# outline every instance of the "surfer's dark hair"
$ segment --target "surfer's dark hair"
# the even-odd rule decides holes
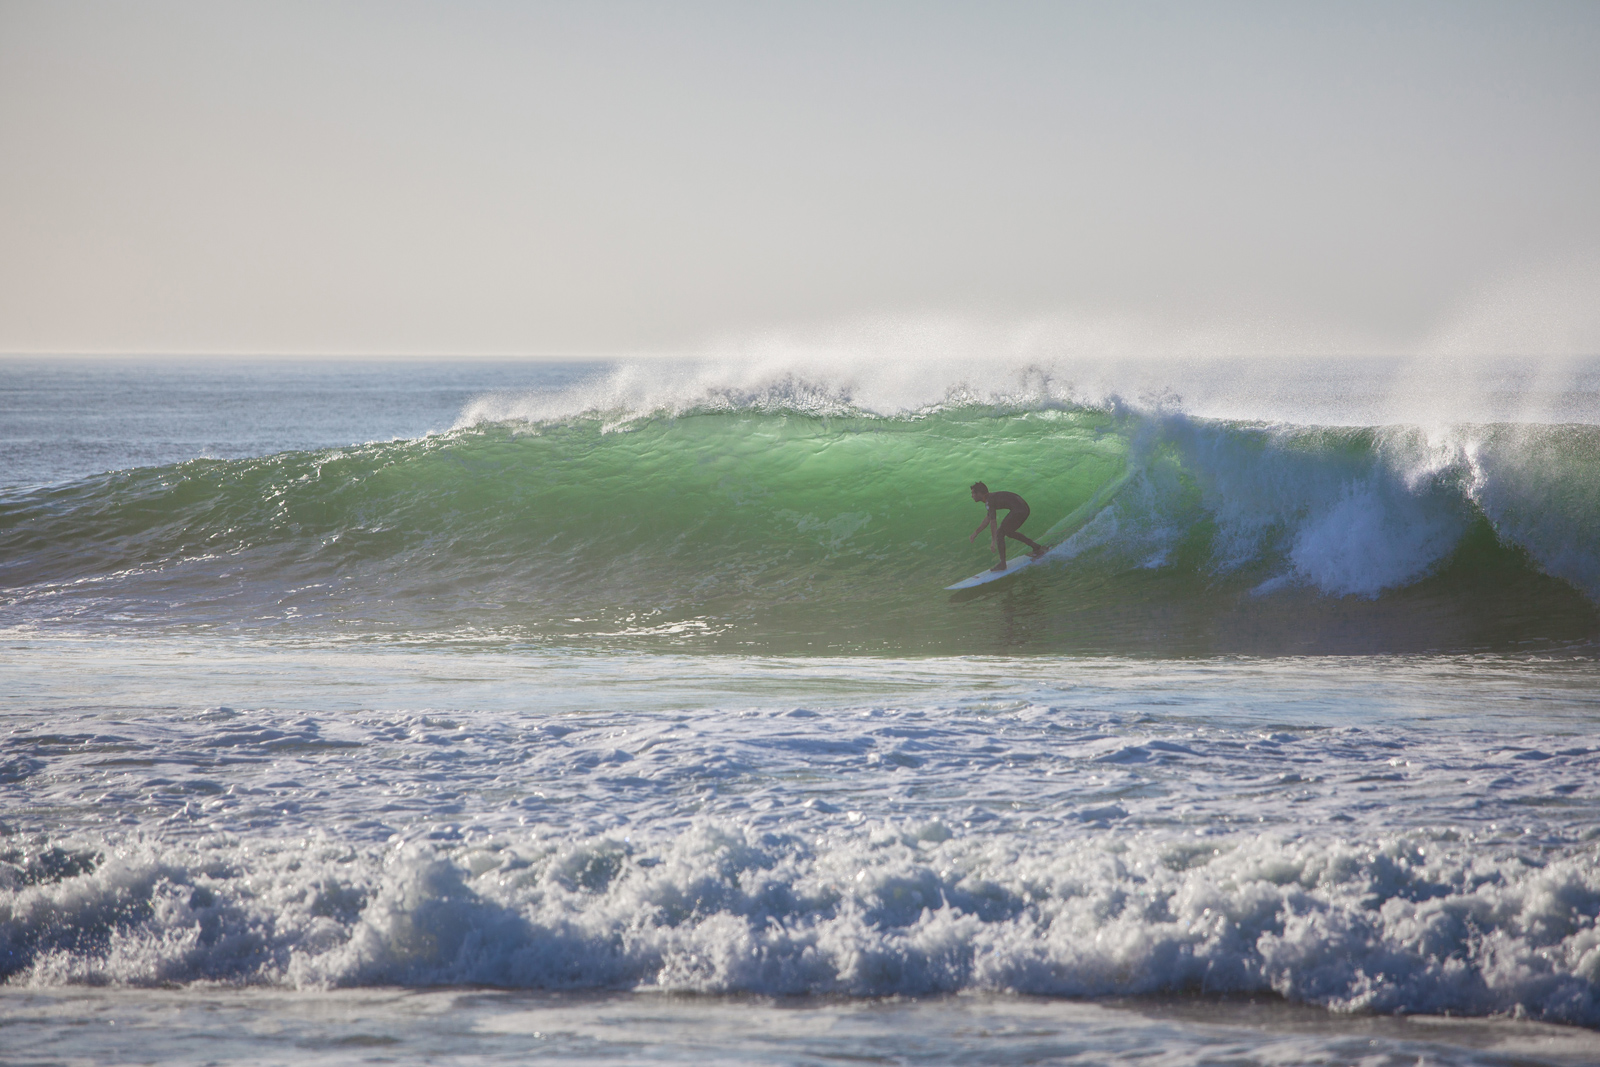
[[[972,492],[980,492],[986,495],[989,491],[985,483],[980,481],[972,484],[970,488]]]

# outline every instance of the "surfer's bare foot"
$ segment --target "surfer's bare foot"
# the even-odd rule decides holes
[[[1002,562],[992,567],[990,571],[998,572],[1002,572],[1006,570],[1006,563]]]
[[[1047,550],[1042,548],[1030,553],[1030,558],[1036,561],[1042,558],[1045,554]]]

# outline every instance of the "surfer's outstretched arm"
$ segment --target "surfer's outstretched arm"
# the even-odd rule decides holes
[[[985,519],[975,531],[969,537],[969,543],[973,543],[977,535],[990,525],[995,517],[995,512],[989,511]]]

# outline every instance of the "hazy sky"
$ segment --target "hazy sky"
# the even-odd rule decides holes
[[[1600,350],[1600,3],[880,3],[89,3],[0,1],[0,352],[567,353],[689,349],[728,334],[892,316],[969,316],[991,321],[1122,321],[1231,332],[1241,346],[1370,350],[1446,345],[1552,353]]]

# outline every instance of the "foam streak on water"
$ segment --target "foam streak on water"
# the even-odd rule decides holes
[[[1167,998],[1119,998],[1095,1004],[1048,998],[969,996],[875,1000],[533,993],[479,990],[343,990],[314,992],[208,990],[127,992],[75,989],[2,993],[14,1008],[6,1036],[13,1054],[72,1064],[154,1061],[187,1065],[228,1061],[299,1067],[360,1061],[490,1064],[538,1062],[801,1065],[821,1062],[1147,1064],[1175,1067],[1227,1064],[1281,1067],[1430,1064],[1469,1067],[1545,1064],[1580,1066],[1600,1059],[1600,1038],[1591,1032],[1522,1021],[1486,1021],[1434,1016],[1341,1018],[1269,1000],[1208,1000],[1200,1004]]]

